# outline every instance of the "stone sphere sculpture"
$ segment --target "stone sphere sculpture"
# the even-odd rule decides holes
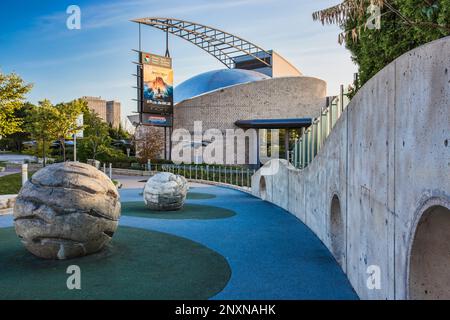
[[[188,190],[188,184],[186,179],[182,176],[165,172],[163,173],[159,173],[150,178],[146,183],[143,194],[144,202],[149,209],[159,211],[175,211],[181,209],[184,204]]]
[[[121,206],[118,192],[112,181],[103,173],[92,166],[76,162],[66,162],[48,166],[35,173],[32,177],[22,188],[17,197],[14,209],[14,224],[16,233],[28,251],[39,257],[47,259],[69,259],[94,253],[102,249],[111,239],[118,225]]]

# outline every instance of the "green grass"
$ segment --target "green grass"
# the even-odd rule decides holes
[[[212,194],[203,193],[195,192],[188,192],[187,197],[187,199],[192,200],[205,200],[212,199],[216,198],[216,196]]]
[[[216,252],[200,244],[187,239],[165,233],[125,227],[119,227],[110,244],[99,253],[84,257],[61,261],[40,259],[28,252],[17,237],[13,228],[0,228],[0,264],[1,268],[0,299],[80,299],[84,300],[103,299],[160,299],[193,300],[210,298],[223,290],[231,277],[231,269],[225,258]],[[69,275],[66,271],[69,265],[78,265],[81,270],[81,290],[68,290],[66,284]]]
[[[0,177],[0,195],[11,194],[17,194],[20,190],[22,186],[21,176],[21,172],[16,174],[6,175],[7,176]],[[33,173],[29,173],[29,178],[31,178],[32,174]]]
[[[236,213],[230,210],[213,206],[192,204],[188,203],[183,206],[183,208],[177,211],[153,211],[146,207],[143,201],[137,202],[123,202],[121,205],[121,214],[125,216],[132,216],[146,218],[161,219],[176,220],[195,219],[199,220],[222,219],[233,217]]]

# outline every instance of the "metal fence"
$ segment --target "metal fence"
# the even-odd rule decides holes
[[[312,125],[307,128],[303,128],[300,137],[295,142],[294,149],[292,153],[291,161],[295,167],[302,169],[309,165],[309,164],[319,152],[334,126],[348,104],[349,100],[344,91],[344,87],[341,85],[339,96],[327,98],[327,104],[325,108],[321,110],[321,114],[316,118],[313,121]]]
[[[241,187],[251,187],[251,177],[257,170],[243,167],[232,167],[208,165],[188,165],[180,164],[182,165],[168,164],[151,164],[147,166],[147,170],[158,172],[169,172],[183,176],[188,179],[194,180],[209,181],[233,185]]]

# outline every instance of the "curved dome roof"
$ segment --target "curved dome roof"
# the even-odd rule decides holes
[[[174,99],[175,103],[216,90],[235,85],[269,79],[270,77],[261,73],[254,71],[238,69],[224,69],[222,70],[216,70],[200,74],[185,81],[176,87],[174,91]]]

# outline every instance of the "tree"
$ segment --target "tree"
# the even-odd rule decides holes
[[[65,145],[66,139],[70,137],[82,128],[77,127],[77,120],[80,115],[87,109],[87,102],[81,99],[77,99],[68,103],[60,103],[55,106],[56,112],[56,120],[54,125],[57,133],[57,138],[60,143],[61,147],[63,151],[63,161],[66,161],[66,150]]]
[[[164,136],[161,130],[161,128],[148,126],[139,126],[136,131],[134,137],[134,141],[136,145],[136,156],[139,162],[143,164],[150,160],[155,159],[160,157],[163,151],[164,147]]]
[[[23,124],[23,120],[15,116],[15,111],[23,105],[26,94],[31,90],[32,86],[31,84],[25,84],[23,80],[19,76],[14,73],[7,75],[0,72],[0,138],[21,131],[21,125]]]
[[[106,152],[111,142],[108,125],[94,112],[87,108],[84,113],[84,123],[85,127],[84,132],[84,136],[80,143],[80,152],[88,158],[97,159],[98,155]]]
[[[0,144],[1,148],[8,148],[14,151],[22,152],[23,148],[23,142],[31,140],[31,135],[28,131],[24,129],[19,132],[14,132],[16,133],[11,134],[0,140]],[[23,121],[21,128],[27,128],[27,118],[32,109],[35,107],[32,103],[26,102],[20,107],[16,109],[14,113],[14,117]]]
[[[114,128],[111,123],[109,126],[109,134],[112,139],[117,140],[125,140],[130,139],[130,134],[126,131],[123,129],[121,124],[119,124],[118,128]]]
[[[30,132],[31,136],[37,141],[41,142],[43,161],[43,165],[46,166],[46,154],[48,146],[47,142],[51,141],[58,136],[57,131],[57,126],[54,126],[58,120],[58,116],[56,108],[55,108],[48,99],[43,101],[39,102],[39,106],[35,106],[31,108],[28,115],[26,119],[26,130]]]
[[[84,136],[79,143],[79,151],[80,159],[88,160],[88,158],[103,161],[122,161],[126,159],[124,151],[119,148],[117,148],[113,145],[115,140],[121,140],[126,138],[130,134],[122,132],[123,131],[120,127],[116,129],[104,122],[98,115],[98,114],[86,108],[84,112]]]
[[[404,53],[428,42],[450,35],[450,0],[345,0],[341,4],[313,13],[313,19],[318,20],[325,24],[336,24],[344,31],[338,36],[339,43],[345,43],[347,49],[351,51],[353,60],[358,64],[359,70],[358,83],[355,84],[356,89],[366,82],[388,64]],[[369,19],[367,9],[371,3],[381,7],[381,30],[370,30],[366,24]]]

